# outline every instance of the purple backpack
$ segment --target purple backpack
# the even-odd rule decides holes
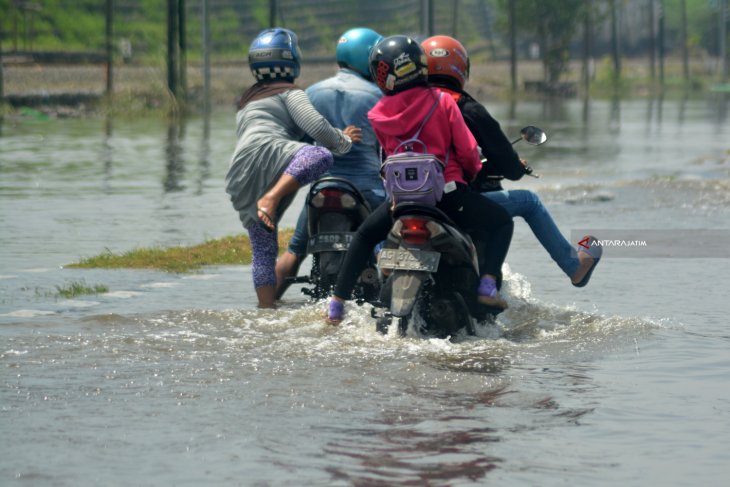
[[[439,202],[443,194],[445,181],[443,171],[448,161],[448,152],[446,158],[446,163],[441,162],[435,155],[428,153],[426,144],[417,138],[439,103],[438,99],[422,122],[414,136],[400,143],[391,155],[386,158],[381,167],[381,175],[384,180],[385,190],[392,204],[396,205],[403,202],[413,202],[425,205],[434,206]],[[416,151],[414,146],[420,146],[421,152]]]

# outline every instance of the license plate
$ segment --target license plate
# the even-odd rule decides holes
[[[382,249],[378,258],[378,264],[382,269],[403,270],[407,270],[433,272],[437,271],[441,253],[438,252],[413,249]]]
[[[313,236],[309,239],[307,251],[309,253],[315,253],[325,251],[345,251],[348,249],[353,237],[353,233],[339,232],[341,233],[321,233]]]

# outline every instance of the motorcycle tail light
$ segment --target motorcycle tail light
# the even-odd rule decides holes
[[[426,224],[427,229],[430,231],[431,237],[432,238],[434,238],[441,234],[446,232],[446,231],[443,226],[433,221],[428,221]]]
[[[424,245],[431,237],[431,233],[428,227],[428,220],[418,218],[414,218],[401,218],[402,226],[400,230],[401,238],[407,243],[414,245]]]
[[[356,207],[356,202],[352,196],[342,191],[335,189],[323,189],[312,197],[311,203],[315,208],[322,209],[339,209],[343,208],[350,209]]]
[[[348,209],[352,209],[356,207],[357,203],[355,199],[351,194],[347,193],[342,193],[341,198],[341,203],[344,208]]]

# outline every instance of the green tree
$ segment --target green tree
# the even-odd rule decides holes
[[[509,2],[516,2],[516,28],[522,38],[532,38],[539,43],[545,75],[545,80],[548,85],[556,85],[568,66],[570,44],[579,26],[583,21],[586,8],[586,0],[499,0],[497,4],[502,14],[506,17]]]

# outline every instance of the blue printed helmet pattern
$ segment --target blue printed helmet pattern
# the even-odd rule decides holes
[[[249,49],[248,58],[250,69],[258,81],[262,81],[274,79],[286,79],[293,80],[299,76],[301,55],[299,48],[296,34],[288,29],[280,28],[271,28],[260,32],[253,41]]]
[[[373,47],[384,38],[381,35],[374,31],[368,28],[354,28],[347,31],[339,38],[336,50],[336,59],[338,63],[354,70],[366,78],[370,79],[369,58],[370,53]]]

